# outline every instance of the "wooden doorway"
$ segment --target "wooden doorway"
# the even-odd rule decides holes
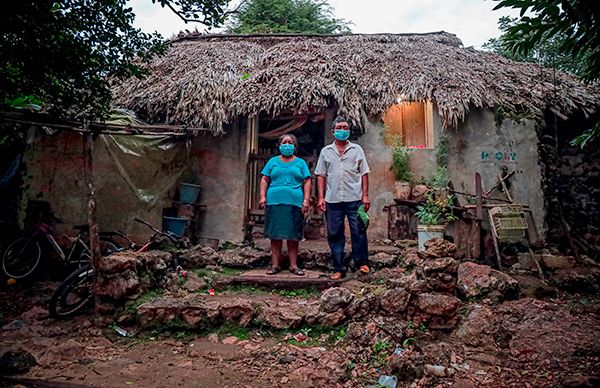
[[[286,132],[297,136],[299,145],[296,154],[307,162],[311,175],[312,184],[311,193],[311,207],[307,220],[308,229],[319,228],[323,225],[323,215],[317,208],[317,195],[316,178],[314,171],[320,152],[324,145],[325,139],[325,114],[319,114],[299,116],[289,115],[275,117],[263,116],[249,118],[247,124],[247,174],[245,224],[247,232],[256,233],[264,226],[264,209],[259,209],[259,204],[261,172],[269,158],[278,155],[277,143],[279,136]],[[313,239],[317,237],[315,232],[309,232],[304,234],[307,239]]]

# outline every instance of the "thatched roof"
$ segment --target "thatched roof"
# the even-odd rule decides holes
[[[473,107],[493,108],[500,105],[507,110],[528,110],[539,116],[548,107],[566,116],[578,108],[588,113],[597,110],[600,93],[597,87],[587,86],[573,76],[531,64],[513,62],[498,55],[462,47],[461,41],[453,34],[441,32],[426,34],[389,34],[332,36],[276,35],[242,36],[188,35],[175,40],[166,55],[149,63],[150,75],[142,80],[130,79],[114,88],[115,104],[132,110],[151,122],[165,122],[195,126],[208,126],[220,133],[223,123],[238,115],[253,115],[263,111],[274,115],[286,110],[303,113],[321,110],[336,103],[341,113],[359,123],[362,111],[369,115],[378,115],[393,104],[399,95],[404,95],[410,100],[433,100],[437,105],[444,127],[455,127]]]

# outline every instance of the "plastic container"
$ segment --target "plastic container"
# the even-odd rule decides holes
[[[418,251],[425,251],[425,243],[431,239],[435,238],[439,238],[444,239],[445,225],[418,225],[417,229],[418,235]]]
[[[200,193],[201,187],[202,186],[198,185],[187,183],[179,183],[179,198],[180,202],[188,204],[195,204],[197,200]]]
[[[179,237],[183,236],[187,227],[188,223],[190,220],[189,218],[167,217],[163,217],[164,227],[165,231]]]

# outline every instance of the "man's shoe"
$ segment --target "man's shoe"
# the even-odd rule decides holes
[[[336,272],[329,276],[329,278],[332,280],[339,280],[345,277],[345,273],[340,272]]]
[[[370,272],[370,268],[366,265],[362,265],[361,267],[360,265],[359,271],[364,274],[368,274]]]

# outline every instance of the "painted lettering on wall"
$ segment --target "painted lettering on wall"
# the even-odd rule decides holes
[[[513,163],[517,163],[517,156],[516,152],[499,151],[487,150],[483,150],[480,154],[480,160],[483,162],[494,162]]]

